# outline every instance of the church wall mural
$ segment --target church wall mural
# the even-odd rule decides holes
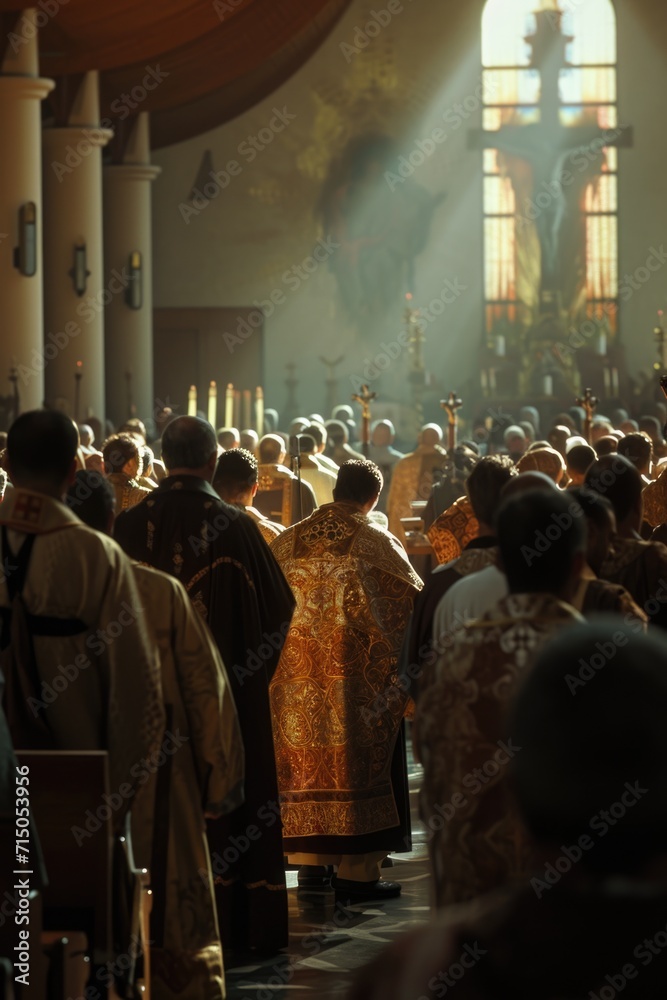
[[[302,412],[326,411],[332,401],[344,402],[366,382],[377,395],[373,415],[392,415],[409,439],[417,418],[443,420],[439,403],[452,389],[463,395],[468,418],[485,406],[534,394],[568,398],[590,379],[603,399],[628,372],[636,385],[647,379],[656,355],[652,332],[658,309],[667,308],[667,267],[640,283],[667,227],[667,199],[655,200],[663,185],[646,147],[667,145],[655,124],[661,83],[667,85],[667,61],[642,21],[623,4],[618,9],[618,54],[615,25],[600,11],[613,8],[610,0],[565,1],[557,24],[555,3],[508,0],[505,7],[521,20],[510,71],[493,70],[497,53],[482,45],[483,4],[393,0],[385,5],[354,4],[317,54],[273,96],[222,128],[154,155],[163,172],[154,185],[155,301],[158,307],[231,307],[263,309],[265,405]],[[218,370],[209,375],[224,385],[226,365],[254,334],[244,321],[222,332]],[[596,69],[577,68],[565,81],[566,108],[553,107],[564,80],[556,59],[596,63]],[[516,221],[541,190],[556,192],[534,220]],[[583,150],[586,163],[573,185],[564,184],[567,157]],[[595,36],[599,51],[567,40],[583,30],[588,38],[596,16],[603,19]],[[539,117],[553,115],[548,142],[539,133]],[[483,16],[487,20],[505,0],[492,0]],[[532,10],[544,8],[540,27]],[[606,135],[606,149],[591,144]],[[644,67],[656,84],[647,85]]]

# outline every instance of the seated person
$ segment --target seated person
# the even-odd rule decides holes
[[[532,875],[514,889],[504,889],[442,913],[425,925],[397,939],[359,974],[347,1000],[414,1000],[444,995],[448,986],[458,986],[451,994],[466,1000],[560,1000],[570,998],[652,1000],[663,995],[665,976],[663,956],[667,891],[664,875],[667,853],[667,676],[664,670],[667,642],[657,631],[647,636],[612,619],[566,628],[545,645],[525,680],[505,726],[506,745],[514,754],[508,767],[522,820],[537,849]],[[480,757],[478,768],[481,774],[488,762]],[[492,746],[487,761],[494,763]],[[606,657],[599,650],[614,650]]]

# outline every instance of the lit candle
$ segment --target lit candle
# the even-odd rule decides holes
[[[553,375],[548,374],[543,377],[543,387],[544,395],[549,397],[553,395]]]
[[[252,426],[252,401],[251,390],[247,389],[243,390],[242,429],[250,429]]]
[[[197,412],[197,390],[195,385],[191,385],[188,394],[188,416],[196,416]]]
[[[257,387],[255,393],[255,428],[258,435],[261,439],[264,433],[264,396],[262,387]]]
[[[234,388],[232,383],[228,383],[227,386],[225,396],[225,427],[232,427],[234,419]]]
[[[604,384],[605,394],[608,398],[611,392],[611,373],[609,368],[605,367],[603,371]]]
[[[233,423],[229,426],[233,426],[240,430],[241,426],[241,390],[234,390],[234,398]]]
[[[497,335],[495,339],[495,352],[498,357],[504,357],[506,352],[506,346],[505,337],[501,335]]]
[[[208,420],[215,430],[217,421],[217,387],[216,382],[212,380],[209,385],[208,398]]]

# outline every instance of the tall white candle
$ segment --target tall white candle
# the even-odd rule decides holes
[[[208,398],[208,421],[215,429],[217,421],[217,387],[216,382],[212,380],[209,385]]]
[[[188,408],[187,412],[189,416],[196,416],[197,412],[197,390],[195,385],[191,385],[188,394]]]

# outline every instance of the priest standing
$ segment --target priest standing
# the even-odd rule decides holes
[[[292,615],[295,600],[276,562],[249,515],[222,501],[210,486],[218,459],[214,429],[202,418],[182,416],[169,423],[162,436],[162,456],[169,475],[145,501],[117,517],[114,536],[133,559],[170,573],[183,583],[195,608],[209,625],[221,653],[232,686],[245,746],[246,770],[245,804],[223,819],[209,822],[208,834],[223,945],[237,953],[273,952],[287,945],[287,903],[269,701],[269,686]]]
[[[324,505],[303,521],[281,533],[271,547],[297,599],[297,607],[270,690],[285,848],[290,861],[301,866],[299,881],[302,888],[327,883],[323,866],[338,865],[333,883],[338,899],[367,900],[387,898],[400,894],[400,884],[379,879],[381,862],[390,851],[406,850],[409,839],[409,808],[401,724],[409,701],[397,682],[396,662],[414,596],[423,587],[398,540],[369,519],[383,486],[379,467],[367,461],[347,461],[339,470],[332,503]]]

